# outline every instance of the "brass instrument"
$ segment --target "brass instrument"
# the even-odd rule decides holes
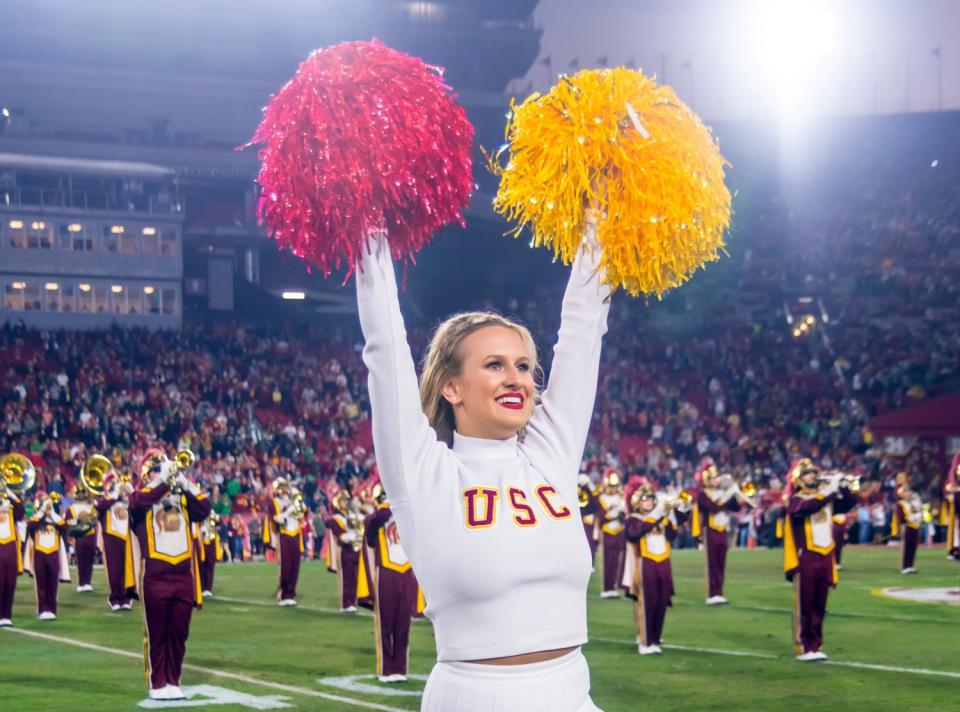
[[[673,497],[664,497],[660,499],[667,511],[677,510],[683,512],[689,511],[692,507],[693,500],[693,496],[688,490],[683,490]]]
[[[102,497],[104,493],[105,481],[106,476],[113,470],[113,466],[110,460],[102,454],[94,454],[86,459],[81,469],[79,477],[79,481],[83,488],[95,497]]]
[[[76,519],[70,527],[69,534],[76,538],[84,536],[96,526],[97,520],[97,515],[95,511],[82,512],[77,515]]]
[[[854,493],[858,493],[861,488],[861,480],[860,476],[847,473],[837,472],[830,472],[819,475],[817,479],[818,485],[828,484],[839,477],[840,486],[845,488]]]
[[[220,517],[217,513],[213,512],[201,523],[200,527],[201,539],[204,544],[208,544],[214,541],[217,535],[217,529],[221,521]]]
[[[364,518],[361,513],[351,506],[346,515],[346,520],[347,530],[355,532],[356,536],[351,543],[351,547],[354,552],[359,552],[363,546],[364,526]]]
[[[293,503],[295,516],[301,521],[304,519],[309,510],[304,500],[301,492],[294,487],[294,492]]]
[[[758,491],[756,485],[751,481],[747,481],[742,485],[738,484],[736,485],[735,496],[751,508],[756,508],[757,504],[754,498]]]
[[[0,494],[9,496],[20,497],[34,486],[36,477],[35,467],[27,457],[19,453],[10,453],[0,458]]]
[[[178,469],[187,469],[193,466],[197,459],[194,453],[189,449],[184,449],[177,452],[175,459],[176,464]]]

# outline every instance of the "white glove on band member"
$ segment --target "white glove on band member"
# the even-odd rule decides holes
[[[357,534],[353,531],[349,531],[340,536],[340,541],[344,543],[353,543],[357,538]]]

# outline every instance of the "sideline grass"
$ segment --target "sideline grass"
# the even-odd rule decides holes
[[[590,642],[585,649],[591,668],[594,701],[607,712],[665,706],[680,710],[761,709],[917,709],[955,705],[960,677],[831,665],[805,665],[794,662],[789,639],[792,589],[780,574],[781,551],[730,551],[727,593],[731,606],[705,607],[702,553],[686,550],[673,553],[677,594],[665,625],[665,642],[683,649],[668,648],[662,656],[637,656],[629,603],[599,598],[596,579],[591,584],[589,604]],[[300,608],[277,608],[273,602],[277,566],[258,563],[218,566],[216,593],[194,617],[187,657],[186,685],[209,684],[260,696],[282,696],[298,710],[363,709],[345,703],[197,671],[197,667],[400,709],[418,709],[419,698],[346,691],[317,683],[319,678],[367,674],[374,672],[372,617],[337,613],[335,579],[317,561],[304,564],[299,591]],[[0,708],[12,710],[54,709],[133,710],[146,695],[141,663],[142,621],[138,607],[131,613],[110,613],[105,604],[103,572],[96,572],[94,594],[78,594],[72,586],[61,587],[59,620],[45,624],[34,619],[32,579],[20,577],[14,620],[19,629],[64,637],[126,652],[126,656],[86,649],[0,630]],[[918,552],[919,575],[906,577],[899,573],[895,548],[848,547],[839,589],[831,593],[825,628],[825,649],[835,661],[960,674],[960,606],[924,604],[881,597],[877,592],[886,586],[960,587],[960,565],[945,560],[941,548]],[[413,624],[410,672],[428,674],[434,659],[434,643],[430,623]],[[242,710],[240,705],[221,705],[216,710]],[[404,689],[422,689],[423,682],[410,682]],[[739,656],[701,649],[746,653]]]

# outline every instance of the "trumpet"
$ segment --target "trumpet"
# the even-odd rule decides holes
[[[298,490],[294,489],[294,499],[293,503],[295,516],[302,521],[308,512],[308,508],[303,498],[302,493]]]
[[[818,485],[828,484],[839,478],[839,486],[847,489],[853,493],[859,492],[861,488],[861,476],[835,471],[822,474],[817,478]]]
[[[177,479],[181,470],[186,470],[193,466],[197,459],[194,453],[189,449],[184,449],[177,452],[173,464],[165,481],[173,494],[181,494],[181,489]]]
[[[735,496],[751,508],[756,508],[757,504],[754,498],[757,493],[757,486],[751,481],[747,481],[742,485],[738,484],[736,485]]]
[[[682,512],[688,512],[692,508],[693,496],[688,490],[682,490],[677,495],[670,497],[663,497],[660,501],[668,512],[674,510]]]

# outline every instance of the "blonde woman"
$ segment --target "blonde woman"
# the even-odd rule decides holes
[[[448,712],[494,709],[503,712],[543,709],[553,712],[597,710],[589,695],[589,669],[579,647],[587,641],[586,593],[591,571],[590,553],[578,514],[577,477],[594,404],[602,337],[606,330],[609,291],[599,280],[593,225],[586,235],[593,247],[575,258],[562,307],[562,321],[547,390],[539,396],[537,350],[527,329],[493,313],[476,312],[452,316],[436,330],[427,352],[419,388],[398,302],[394,268],[385,239],[376,237],[357,277],[359,311],[366,342],[363,357],[368,368],[376,460],[408,554],[427,599],[426,615],[434,624],[438,659],[427,683],[421,709]]]

